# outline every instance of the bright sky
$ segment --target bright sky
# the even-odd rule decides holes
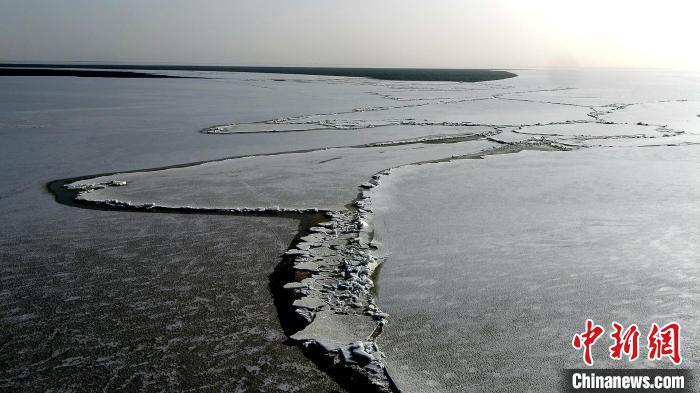
[[[0,0],[0,61],[159,63],[237,65],[384,66],[417,67],[500,67],[505,68],[548,66],[648,67],[700,69],[700,0],[637,1],[627,0],[351,0],[118,0]]]

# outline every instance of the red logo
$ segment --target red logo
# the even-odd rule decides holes
[[[586,330],[582,333],[575,335],[572,342],[573,347],[578,350],[583,349],[584,351],[583,358],[585,363],[589,366],[593,366],[593,361],[590,349],[604,332],[603,326],[595,325],[592,320],[588,319],[586,322]]]
[[[681,364],[682,360],[680,352],[680,325],[676,322],[672,322],[660,327],[655,322],[651,326],[650,331],[647,337],[648,359],[653,361],[667,358],[677,365]],[[630,361],[634,361],[639,358],[639,342],[640,332],[637,324],[631,324],[627,328],[616,322],[612,322],[613,332],[609,335],[614,344],[609,347],[610,359],[619,360],[625,357]],[[595,324],[592,320],[587,319],[584,331],[573,336],[572,347],[577,350],[583,350],[583,360],[587,366],[592,366],[594,362],[592,357],[591,348],[605,331],[603,327]]]
[[[680,324],[673,322],[675,323],[670,323],[661,328],[656,323],[652,324],[651,330],[648,336],[648,346],[649,350],[648,359],[653,360],[662,359],[663,357],[667,357],[676,365],[680,364],[682,360],[680,353]]]
[[[610,352],[610,358],[620,360],[623,354],[627,355],[629,357],[629,361],[635,361],[639,356],[639,338],[640,334],[637,325],[635,324],[630,325],[623,333],[623,326],[616,322],[611,323],[615,331],[609,335],[616,342],[609,348]]]

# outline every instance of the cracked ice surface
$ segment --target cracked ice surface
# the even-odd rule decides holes
[[[566,152],[526,152],[394,169],[370,194],[376,240],[383,245],[380,253],[388,257],[382,268],[378,305],[392,318],[382,337],[388,371],[404,392],[473,391],[557,391],[558,369],[582,366],[581,354],[571,349],[571,338],[589,317],[609,328],[611,322],[636,323],[645,331],[652,322],[665,323],[678,320],[683,327],[683,367],[695,368],[700,350],[699,317],[696,312],[700,295],[700,248],[696,242],[700,235],[700,146],[624,149],[595,148]],[[593,348],[596,367],[621,367],[630,363],[609,361],[606,342]],[[655,366],[644,360],[636,361],[637,367]],[[665,361],[656,366],[670,366]]]
[[[515,132],[523,134],[538,135],[547,135],[568,137],[572,136],[591,137],[643,136],[650,137],[661,137],[664,133],[664,129],[656,126],[632,124],[615,124],[593,123],[582,123],[578,124],[568,124],[548,125],[520,127]]]
[[[505,101],[489,98],[437,102],[432,105],[425,105],[367,112],[355,112],[350,114],[314,116],[307,118],[312,121],[342,121],[347,122],[361,119],[366,122],[379,124],[394,123],[438,124],[445,123],[466,124],[513,125],[572,121],[589,119],[587,115],[589,109],[580,107],[566,106],[555,106],[545,103],[522,101]]]
[[[464,126],[454,125],[397,125],[393,124],[369,127],[355,123],[349,128],[335,128],[327,126],[321,126],[315,123],[306,124],[272,123],[250,123],[225,126],[214,126],[221,131],[204,131],[209,134],[258,133],[277,133],[293,131],[295,132],[310,131],[317,135],[324,131],[332,135],[334,131],[346,138],[362,143],[375,143],[401,140],[431,136],[438,136],[491,133],[495,130],[491,127],[468,125]],[[281,126],[287,131],[272,131]]]

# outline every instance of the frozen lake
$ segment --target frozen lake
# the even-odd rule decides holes
[[[270,276],[297,233],[299,222],[288,218],[120,212],[119,208],[189,208],[195,213],[213,209],[272,212],[321,210],[353,215],[342,236],[325,229],[302,249],[307,280],[294,284],[294,292],[305,296],[305,315],[319,314],[331,322],[315,324],[306,336],[322,340],[331,326],[347,332],[348,341],[369,339],[351,327],[372,305],[356,299],[355,306],[340,301],[346,282],[337,281],[330,261],[341,261],[344,250],[385,259],[378,276],[376,305],[390,317],[377,341],[390,376],[403,391],[553,391],[559,369],[584,365],[569,343],[588,317],[608,326],[611,320],[642,325],[678,320],[683,327],[684,368],[698,366],[698,232],[700,161],[700,74],[656,71],[563,69],[518,71],[518,78],[476,83],[388,81],[342,77],[171,71],[167,74],[205,76],[213,79],[126,80],[58,77],[0,77],[0,163],[0,211],[6,222],[2,229],[0,316],[2,344],[0,386],[12,389],[119,386],[126,390],[155,386],[175,391],[199,388],[328,391],[339,386],[286,341],[269,288]],[[56,204],[44,187],[48,181],[79,176],[80,203],[111,206],[113,211],[81,209]],[[358,248],[352,238],[373,234],[379,249]],[[626,366],[624,362],[607,361],[604,345],[598,345],[595,365]]]

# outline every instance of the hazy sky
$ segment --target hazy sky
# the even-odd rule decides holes
[[[653,1],[609,0],[432,0],[249,0],[0,0],[0,61],[40,61],[44,62],[89,61],[99,62],[246,65],[328,65],[428,67],[517,67],[550,66],[656,67],[700,69],[700,1],[677,0]]]

